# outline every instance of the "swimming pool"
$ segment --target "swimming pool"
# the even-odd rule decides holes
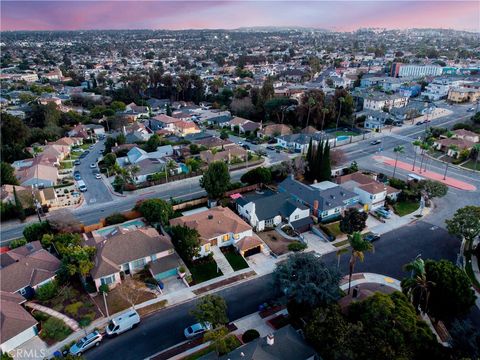
[[[140,219],[133,219],[135,220],[128,221],[124,223],[110,226],[96,230],[96,233],[101,236],[106,236],[113,232],[119,225],[121,228],[134,230],[135,229],[145,227],[145,223]]]
[[[348,140],[350,137],[348,136],[342,135],[340,136],[339,136],[335,139],[338,141]]]

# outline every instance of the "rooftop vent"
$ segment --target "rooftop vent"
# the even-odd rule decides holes
[[[209,214],[208,217],[209,220],[213,219],[213,215],[211,214]]]

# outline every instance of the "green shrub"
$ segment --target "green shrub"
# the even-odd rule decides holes
[[[245,344],[246,343],[250,342],[260,337],[260,335],[258,331],[254,329],[250,329],[246,331],[245,332],[242,336],[242,340]]]
[[[77,302],[76,302],[66,306],[65,308],[65,312],[70,315],[73,316],[77,316],[79,311],[81,307],[82,308],[84,304],[80,301],[79,301]]]
[[[85,327],[91,324],[92,322],[95,318],[95,312],[89,312],[80,319],[79,324],[81,327]]]
[[[297,252],[305,250],[307,247],[307,245],[305,243],[295,240],[288,245],[288,250],[290,251]]]
[[[47,314],[39,311],[34,311],[32,314],[35,319],[40,322],[45,321],[51,317]]]
[[[14,249],[27,244],[27,240],[24,238],[19,238],[21,239],[16,239],[11,241],[9,245],[9,249]]]
[[[407,183],[405,181],[398,179],[394,178],[390,178],[389,181],[389,185],[399,190],[402,190],[406,188],[407,187]]]
[[[123,214],[119,213],[115,213],[105,218],[105,221],[106,225],[112,225],[122,223],[126,221],[127,221],[127,219]]]
[[[71,329],[66,326],[64,322],[54,317],[50,317],[42,324],[42,328],[41,337],[44,339],[49,340],[60,341],[66,338],[72,332]]]
[[[35,296],[38,300],[43,301],[49,300],[56,296],[58,292],[58,284],[56,280],[49,282],[46,284],[39,287],[36,291],[36,292]]]

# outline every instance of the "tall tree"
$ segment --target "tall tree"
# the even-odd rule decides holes
[[[455,235],[463,239],[467,242],[471,244],[476,237],[480,235],[480,206],[467,206],[457,210],[452,218],[445,221],[450,234]]]
[[[143,201],[135,207],[149,223],[158,223],[164,226],[168,223],[168,221],[173,214],[173,210],[171,204],[161,199],[150,199]]]
[[[347,234],[351,234],[354,232],[361,232],[366,226],[366,221],[368,217],[368,212],[361,212],[357,209],[353,208],[348,208],[345,212],[341,219],[340,223],[340,227],[341,231]]]
[[[410,277],[402,280],[401,284],[402,290],[409,298],[416,310],[423,310],[424,313],[428,311],[428,304],[431,290],[436,284],[427,279],[426,275],[424,262],[420,257],[403,266],[405,271],[410,271],[411,273]]]
[[[397,145],[393,150],[395,154],[395,160],[394,171],[392,177],[395,177],[396,170],[399,153],[400,154],[404,153],[404,146],[400,145]]]
[[[16,213],[18,217],[21,221],[24,221],[26,218],[25,212],[22,204],[17,194],[16,189],[14,186],[13,189],[14,201],[15,205]]]
[[[350,293],[352,276],[357,259],[363,262],[366,251],[374,251],[374,247],[372,243],[368,241],[363,239],[362,235],[358,231],[348,235],[348,239],[351,249],[351,256],[349,262],[349,280],[348,293]]]
[[[7,163],[2,161],[1,164],[1,170],[0,168],[1,176],[1,180],[0,185],[9,184],[14,185],[18,185],[18,181],[14,173],[14,169],[11,165]]]
[[[195,257],[199,256],[200,250],[200,237],[198,231],[195,229],[184,226],[177,226],[179,225],[171,227],[172,241],[177,251],[181,256],[187,263],[191,263]]]
[[[312,170],[314,175],[313,180],[322,181],[322,172],[322,168],[324,156],[324,146],[323,142],[319,142],[317,146],[315,148],[314,155],[313,168]]]
[[[220,198],[227,190],[230,184],[230,176],[227,164],[221,161],[217,161],[210,164],[208,168],[205,172],[200,181],[200,186],[204,188],[210,198],[215,200]]]
[[[210,323],[215,329],[219,326],[224,325],[228,322],[227,309],[227,305],[224,299],[220,296],[211,294],[203,297],[198,301],[196,307],[191,311],[191,315],[192,315],[196,318],[198,322],[204,323]]]
[[[331,179],[331,169],[330,150],[330,146],[327,140],[324,144],[324,146],[322,142],[323,150],[323,154],[320,166],[321,166],[321,171],[320,169],[321,176],[319,180],[320,181],[327,181]]]
[[[314,173],[315,175],[314,168],[314,163],[315,159],[314,152],[313,140],[314,139],[310,138],[309,145],[307,150],[306,159],[307,164],[305,174],[306,179],[310,181],[313,181]]]

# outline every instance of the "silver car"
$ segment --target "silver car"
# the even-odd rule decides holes
[[[82,355],[85,351],[95,346],[99,346],[101,341],[102,341],[103,336],[97,331],[95,331],[91,333],[84,337],[75,344],[69,350],[70,354],[78,356]]]

